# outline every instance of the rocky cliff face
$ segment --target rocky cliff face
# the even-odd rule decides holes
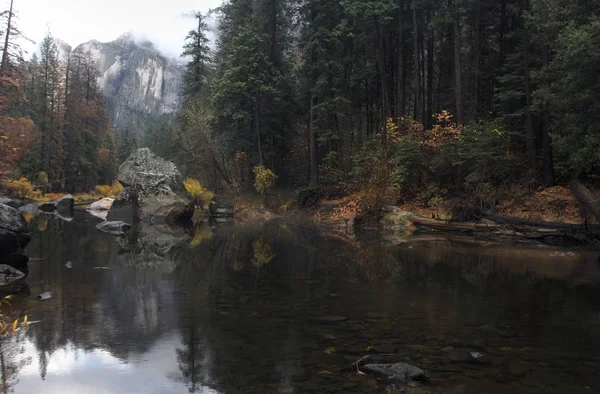
[[[89,53],[94,61],[99,74],[98,82],[106,97],[108,105],[112,112],[113,125],[116,129],[128,126],[139,130],[153,117],[177,112],[181,106],[181,84],[183,72],[183,66],[159,53],[149,42],[144,43],[136,42],[132,35],[128,33],[111,42],[103,43],[94,40],[80,45],[74,50],[84,53]]]

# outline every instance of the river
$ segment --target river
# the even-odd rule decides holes
[[[2,392],[30,394],[59,393],[373,393],[394,392],[381,381],[347,367],[366,354],[393,353],[401,360],[426,370],[432,382],[406,389],[414,393],[600,393],[600,255],[586,250],[499,246],[468,246],[439,241],[425,243],[413,240],[391,247],[379,238],[346,236],[304,223],[271,223],[263,225],[210,225],[203,223],[185,231],[154,227],[138,229],[122,239],[96,230],[97,218],[78,212],[70,222],[48,214],[29,218],[33,239],[26,251],[32,259],[24,293],[12,299],[11,314],[28,317],[33,324],[14,338],[0,341]],[[41,301],[36,295],[51,290],[52,299]]]

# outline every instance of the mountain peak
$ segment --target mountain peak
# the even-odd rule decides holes
[[[118,37],[115,41],[122,42],[129,42],[133,43],[135,40],[135,36],[133,31],[131,30],[129,31],[124,33]]]

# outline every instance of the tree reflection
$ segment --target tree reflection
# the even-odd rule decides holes
[[[18,376],[20,370],[31,363],[31,357],[23,357],[24,349],[21,338],[4,338],[0,340],[0,360],[1,382],[1,393],[4,394],[14,392],[14,386],[19,383]]]

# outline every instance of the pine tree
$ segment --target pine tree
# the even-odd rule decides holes
[[[187,100],[197,97],[201,97],[201,95],[206,89],[208,85],[210,76],[211,61],[210,50],[208,44],[209,40],[206,35],[207,27],[205,20],[206,16],[199,12],[195,12],[193,17],[198,20],[196,29],[190,31],[186,37],[186,42],[184,46],[184,50],[181,56],[189,59],[186,65],[186,69],[183,80],[184,86],[184,95]]]

